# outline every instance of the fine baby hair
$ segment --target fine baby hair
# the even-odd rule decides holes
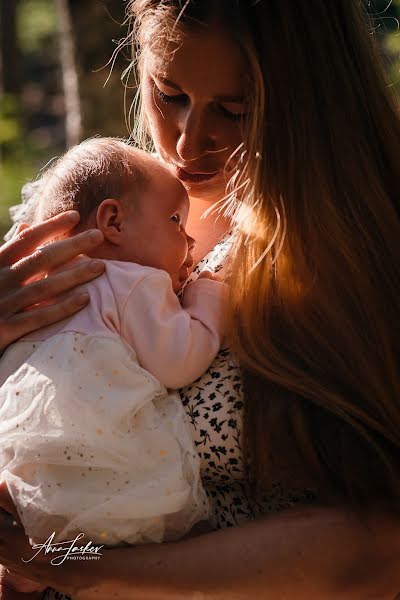
[[[37,201],[33,207],[33,223],[41,222],[56,215],[69,210],[77,210],[81,216],[80,227],[84,227],[90,214],[107,198],[116,198],[123,200],[129,186],[135,185],[137,189],[141,188],[146,182],[145,170],[141,168],[140,156],[142,152],[120,139],[109,137],[89,138],[70,149],[47,168],[41,178],[37,192]]]

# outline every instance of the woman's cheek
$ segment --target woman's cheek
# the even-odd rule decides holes
[[[156,147],[158,153],[162,153],[163,148],[168,155],[173,149],[173,128],[174,118],[171,114],[171,107],[165,106],[160,106],[149,91],[147,97],[145,100],[143,107],[146,117],[150,134]]]
[[[155,126],[164,116],[162,111],[158,105],[155,96],[153,87],[149,82],[144,82],[142,88],[142,98],[143,112],[150,128],[152,134]]]

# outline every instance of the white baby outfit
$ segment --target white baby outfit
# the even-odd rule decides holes
[[[209,518],[208,503],[200,480],[199,461],[179,396],[166,388],[178,388],[190,384],[208,368],[220,348],[223,328],[223,310],[226,292],[224,284],[206,279],[197,280],[186,287],[181,306],[173,291],[170,277],[163,271],[126,262],[106,261],[105,275],[81,287],[90,293],[91,302],[79,313],[59,323],[29,334],[8,348],[0,363],[0,471],[16,506],[26,532],[34,542],[44,542],[54,530],[57,539],[71,539],[82,531],[92,540],[106,544],[156,542],[180,538],[198,521]]]

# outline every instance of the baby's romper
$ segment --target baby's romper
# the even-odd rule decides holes
[[[208,503],[200,481],[199,462],[178,393],[167,390],[193,381],[210,363],[220,347],[222,284],[202,279],[185,292],[182,309],[172,289],[170,277],[164,271],[117,261],[106,261],[106,274],[83,287],[90,292],[91,302],[82,311],[67,320],[25,336],[7,350],[0,364],[0,470],[15,504],[26,532],[34,542],[45,542],[54,531],[54,541],[72,539],[82,531],[87,536],[81,543],[91,540],[107,544],[157,542],[181,538],[195,523],[208,517]]]

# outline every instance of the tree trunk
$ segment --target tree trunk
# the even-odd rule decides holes
[[[60,54],[65,102],[66,122],[65,121],[67,147],[81,142],[82,124],[78,77],[75,58],[74,47],[74,42],[68,0],[55,0],[57,11],[60,40]]]
[[[0,0],[0,94],[14,94],[19,95],[21,88],[21,64],[19,47],[17,42],[16,19],[16,15],[18,0]]]

